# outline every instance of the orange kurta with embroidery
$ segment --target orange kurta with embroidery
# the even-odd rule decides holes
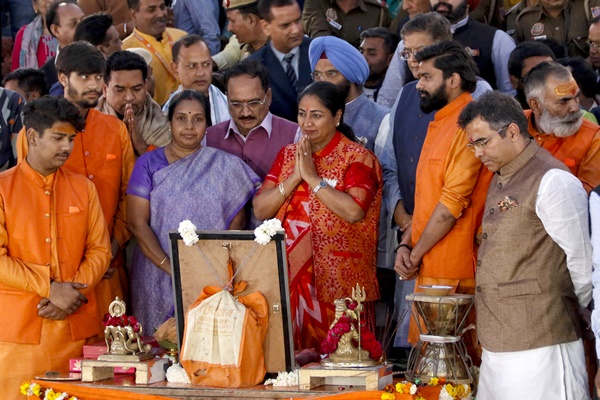
[[[171,93],[178,88],[179,83],[172,72],[170,63],[173,61],[171,47],[176,41],[187,34],[185,31],[173,28],[166,28],[161,40],[159,42],[155,37],[143,33],[136,29],[132,34],[123,40],[122,49],[125,50],[131,48],[143,48],[151,52],[153,57],[151,64],[155,78],[156,84],[154,99],[161,107],[169,98]]]
[[[412,223],[412,243],[417,243],[436,207],[440,203],[446,206],[456,220],[450,232],[435,245],[423,256],[419,277],[462,279],[473,279],[475,275],[476,250],[475,237],[477,230],[481,223],[486,194],[492,175],[466,146],[468,141],[465,131],[457,127],[457,120],[461,111],[472,98],[470,94],[464,93],[436,113],[435,118],[429,125],[417,169],[415,197],[415,206]]]
[[[90,109],[86,118],[86,127],[84,132],[80,133],[75,137],[73,151],[64,165],[63,169],[88,177],[95,185],[111,239],[115,238],[121,246],[124,246],[131,236],[126,224],[126,191],[135,160],[130,138],[125,124],[113,116],[104,114],[94,109]],[[121,280],[119,274],[124,275],[124,270],[120,268],[111,280],[103,280],[97,287],[98,300],[101,314],[107,312],[108,306],[118,294],[123,299],[123,292]],[[28,152],[28,145],[22,128],[17,140],[18,159],[20,163]],[[123,259],[115,259],[122,262],[112,267],[122,267]]]
[[[557,159],[564,163],[570,170],[582,183],[584,188],[588,194],[597,186],[600,184],[600,126],[597,125],[584,118],[580,129],[574,134],[565,138],[557,137],[553,134],[542,134],[534,127],[533,120],[533,114],[530,109],[524,112],[528,119],[528,130],[531,136],[533,136],[538,144],[547,150]]]
[[[18,388],[24,379],[31,379],[33,375],[57,368],[67,369],[68,358],[80,356],[84,339],[97,335],[99,326],[96,302],[93,289],[101,279],[110,262],[110,245],[108,233],[96,191],[92,183],[83,177],[61,169],[47,177],[43,177],[32,169],[27,162],[23,162],[0,175],[0,302],[3,308],[0,318],[0,385],[3,391],[3,399],[18,398]],[[70,281],[88,284],[88,288],[83,291],[90,300],[65,320],[57,321],[37,317],[37,306],[42,297],[49,298],[51,280],[63,282]]]

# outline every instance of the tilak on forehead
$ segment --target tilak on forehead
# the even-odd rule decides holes
[[[554,89],[554,92],[557,96],[562,97],[574,96],[576,95],[579,88],[575,80],[572,80],[567,83],[557,85]]]

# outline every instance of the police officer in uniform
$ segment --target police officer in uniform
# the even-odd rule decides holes
[[[305,33],[312,38],[323,36],[336,36],[348,42],[358,49],[360,42],[360,34],[365,30],[374,27],[382,27],[389,28],[392,20],[387,9],[380,0],[305,0],[302,16],[302,21]]]
[[[514,37],[518,43],[528,40],[536,40],[549,38],[555,40],[561,45],[566,47],[570,57],[577,56],[588,57],[589,47],[586,42],[588,33],[588,29],[591,19],[600,14],[600,0],[540,0],[538,5],[527,8],[521,12],[517,18],[516,29]]]

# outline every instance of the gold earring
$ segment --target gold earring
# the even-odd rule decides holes
[[[336,127],[339,127],[339,123],[340,125],[339,120],[336,124]]]

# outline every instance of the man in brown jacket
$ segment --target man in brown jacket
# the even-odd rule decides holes
[[[469,141],[467,145],[489,170],[495,173],[488,190],[482,225],[482,241],[478,254],[475,299],[478,334],[483,349],[478,398],[487,399],[561,398],[582,400],[590,398],[579,321],[579,307],[587,307],[592,295],[591,274],[591,248],[589,236],[587,196],[580,181],[570,173],[566,166],[531,139],[527,130],[527,122],[517,101],[502,94],[491,92],[466,106],[461,113],[458,123],[466,132]]]

